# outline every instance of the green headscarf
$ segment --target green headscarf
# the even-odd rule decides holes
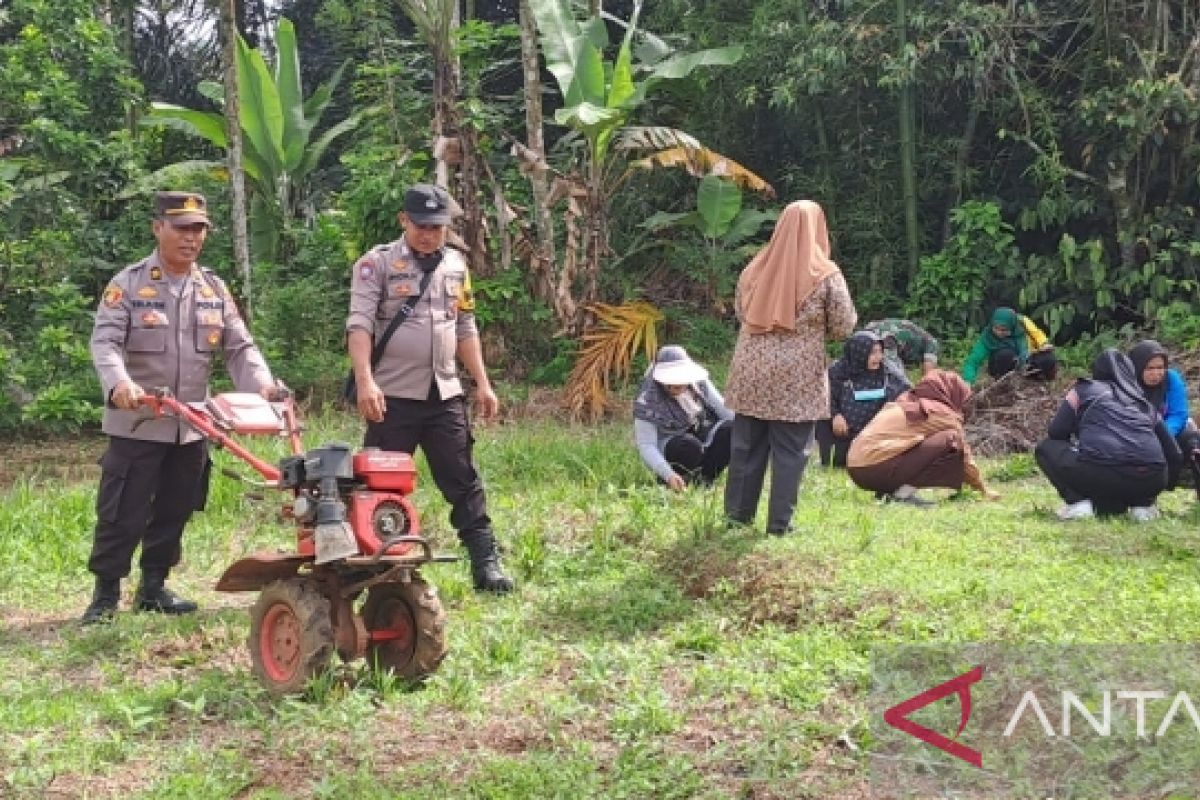
[[[1015,350],[1020,360],[1024,361],[1028,354],[1028,344],[1027,337],[1019,316],[1012,308],[1000,307],[994,311],[990,322],[983,332],[981,338],[989,355],[999,350],[1006,349]],[[1004,339],[994,335],[993,329],[997,324],[1009,329],[1010,335]]]

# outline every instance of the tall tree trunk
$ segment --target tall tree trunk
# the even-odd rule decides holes
[[[451,48],[452,37],[460,22],[458,0],[442,0],[453,3],[452,20],[444,40],[430,43],[434,51],[435,71],[434,92],[437,183],[460,197],[463,212],[462,233],[470,268],[478,274],[491,275],[485,236],[485,222],[481,192],[482,174],[477,133],[472,126],[464,123],[462,109],[462,84],[459,66]],[[453,186],[453,166],[458,166],[458,187]]]
[[[250,319],[253,313],[252,279],[247,226],[247,209],[245,179],[242,164],[243,147],[240,120],[240,105],[236,56],[237,18],[237,0],[222,0],[220,7],[220,20],[223,60],[223,80],[225,96],[224,108],[228,143],[227,156],[230,176],[231,194],[232,239],[234,259],[242,279],[242,290],[245,316]]]
[[[519,13],[522,66],[523,70],[526,130],[526,147],[536,155],[539,164],[533,166],[529,172],[533,199],[533,215],[538,246],[530,258],[534,281],[534,291],[543,299],[550,303],[554,295],[556,256],[554,221],[548,201],[550,189],[548,172],[544,167],[546,158],[543,126],[542,89],[536,26],[528,0],[520,0]],[[559,323],[565,326],[571,321],[560,318]]]
[[[920,253],[920,240],[917,210],[917,195],[915,169],[915,106],[912,80],[906,80],[899,86],[899,105],[901,149],[900,156],[904,215],[908,262],[908,278],[910,285],[917,275]],[[899,58],[904,59],[907,46],[907,0],[897,0],[896,7],[899,44]]]
[[[583,272],[581,276],[583,283],[577,307],[576,322],[572,332],[578,336],[591,324],[591,313],[588,307],[599,300],[598,279],[602,259],[607,246],[608,208],[605,195],[603,166],[593,153],[588,166],[587,199],[587,217],[588,229],[584,247]]]

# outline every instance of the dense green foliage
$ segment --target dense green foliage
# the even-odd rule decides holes
[[[728,304],[738,269],[769,232],[765,223],[783,202],[809,196],[827,207],[840,262],[864,318],[906,313],[948,342],[976,327],[995,303],[1018,305],[1047,328],[1059,344],[1117,342],[1136,331],[1152,331],[1182,347],[1197,344],[1200,278],[1200,10],[1189,0],[1009,3],[955,0],[902,4],[716,0],[662,0],[647,5],[632,36],[620,23],[577,22],[566,49],[542,64],[566,79],[564,98],[544,71],[548,166],[562,175],[578,174],[587,152],[610,156],[613,126],[654,126],[688,133],[767,179],[779,191],[776,203],[746,195],[737,223],[725,229],[726,201],[706,206],[700,180],[682,172],[612,173],[604,204],[585,202],[575,217],[555,212],[560,262],[571,249],[600,261],[599,286],[567,286],[578,297],[651,300],[667,312],[666,340],[726,341],[732,326]],[[95,420],[96,383],[85,363],[90,311],[112,272],[149,252],[149,192],[161,188],[196,188],[208,193],[218,219],[228,219],[227,187],[220,174],[192,168],[223,156],[207,141],[139,123],[157,100],[219,113],[215,12],[195,0],[159,3],[14,0],[0,11],[0,427],[74,427]],[[433,177],[434,60],[406,14],[386,0],[289,0],[273,10],[261,2],[236,2],[251,73],[279,77],[293,109],[303,86],[335,85],[339,65],[350,64],[321,117],[289,115],[305,135],[273,139],[283,157],[303,159],[303,175],[273,174],[258,189],[282,210],[269,228],[280,244],[256,253],[253,326],[285,378],[304,391],[327,392],[342,371],[341,334],[347,264],[368,247],[396,236],[395,213],[407,183]],[[532,190],[509,144],[526,139],[515,3],[473,2],[474,15],[452,37],[462,71],[458,115],[478,145],[490,263],[476,275],[491,367],[511,377],[562,379],[575,343],[552,338],[561,328],[529,268]],[[743,58],[655,84],[663,53],[735,52]],[[224,223],[211,235],[204,258],[238,289]],[[605,3],[614,18],[630,19],[636,3]],[[292,21],[279,43],[269,41],[281,15]],[[913,254],[906,220],[916,220],[918,252]]]

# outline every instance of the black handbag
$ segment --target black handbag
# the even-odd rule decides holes
[[[372,349],[370,363],[373,370],[381,359],[388,342],[398,327],[412,315],[416,305],[423,296],[435,270],[431,270],[424,273],[419,285],[418,292],[408,298],[391,321],[381,337],[374,345]],[[342,393],[343,400],[350,406],[357,406],[357,386],[354,372],[352,367],[345,380]]]

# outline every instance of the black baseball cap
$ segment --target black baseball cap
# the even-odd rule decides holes
[[[461,209],[451,196],[442,188],[431,184],[415,184],[406,191],[403,211],[413,223],[420,225],[449,225],[454,217],[461,213]]]

